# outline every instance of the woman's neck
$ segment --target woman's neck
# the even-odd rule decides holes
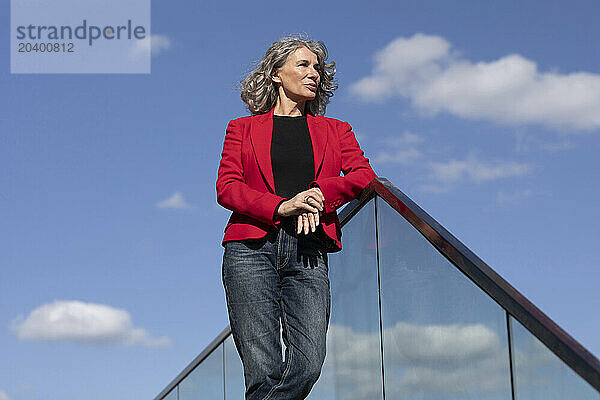
[[[289,116],[300,116],[305,114],[304,110],[305,108],[305,100],[299,101],[301,102],[296,102],[288,98],[282,99],[280,95],[277,100],[276,104],[274,107],[274,115]]]

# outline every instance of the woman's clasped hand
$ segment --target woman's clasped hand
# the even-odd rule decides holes
[[[320,189],[316,187],[301,192],[292,198],[281,203],[277,210],[277,216],[282,217],[297,215],[297,220],[296,233],[302,233],[307,234],[310,232],[315,232],[319,223],[319,215],[324,209],[324,203],[325,199]]]

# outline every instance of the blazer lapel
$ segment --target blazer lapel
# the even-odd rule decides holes
[[[326,145],[327,143],[328,133],[322,125],[319,118],[314,116],[310,114],[307,114],[307,122],[311,139],[313,149],[314,161],[315,174],[314,179],[318,177],[324,157]]]
[[[251,129],[250,134],[252,146],[261,171],[272,193],[275,193],[274,181],[271,160],[271,145],[273,129],[273,121],[274,107],[268,113],[258,115],[251,119]],[[321,131],[321,124],[318,117],[307,113],[307,123],[311,139],[313,150],[315,170],[315,180],[318,176],[323,160],[328,136],[326,131]]]
[[[252,118],[251,119],[251,130],[250,135],[253,149],[261,171],[268,185],[271,192],[275,193],[270,151],[271,151],[271,146],[273,126],[273,117],[274,107],[267,113],[258,115]]]

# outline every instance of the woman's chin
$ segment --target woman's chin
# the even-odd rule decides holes
[[[304,97],[306,97],[306,100],[314,100],[316,96],[316,93],[314,92],[309,92],[311,93]]]

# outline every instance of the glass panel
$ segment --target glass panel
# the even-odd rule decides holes
[[[223,367],[223,345],[221,344],[190,373],[179,385],[179,400],[197,400],[201,399],[205,400],[220,400],[224,398]]]
[[[178,400],[177,397],[177,387],[174,387],[164,398],[163,396],[163,400]]]
[[[600,394],[563,362],[515,319],[510,317],[513,335],[513,351],[515,387],[516,397],[520,400],[600,400]]]
[[[384,362],[386,399],[478,399],[511,399],[511,395],[506,318],[504,310],[475,285],[444,257],[411,225],[400,214],[378,196],[377,201],[377,215],[382,293],[382,312],[384,343]]]
[[[327,341],[327,356],[320,379],[314,386],[309,399],[327,400],[331,399],[374,400],[382,398],[382,389],[377,276],[374,201],[372,200],[361,209],[343,229],[343,251],[329,255],[329,273],[331,285],[332,306]]]
[[[232,337],[231,335],[224,341],[225,363],[225,387],[226,399],[244,399],[245,393],[245,388],[243,371],[243,367]]]

